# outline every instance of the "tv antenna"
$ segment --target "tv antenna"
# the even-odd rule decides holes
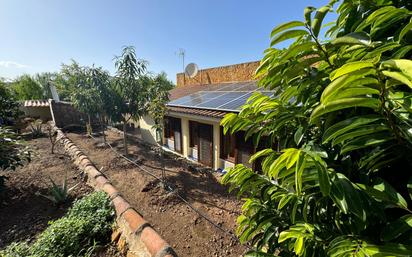
[[[177,53],[180,59],[181,57],[182,59],[182,68],[184,69],[182,69],[184,72],[185,68],[185,49],[182,48],[181,47]]]

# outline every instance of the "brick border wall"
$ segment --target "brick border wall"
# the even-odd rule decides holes
[[[116,241],[119,248],[125,249],[124,245],[127,243],[127,257],[177,257],[177,255],[171,247],[150,225],[121,195],[119,191],[113,186],[103,173],[99,171],[88,157],[59,129],[55,127],[57,134],[57,140],[63,144],[65,150],[73,160],[74,164],[81,170],[87,174],[87,181],[96,191],[103,191],[108,194],[115,209],[116,215],[116,221],[118,228],[112,235],[112,241]]]

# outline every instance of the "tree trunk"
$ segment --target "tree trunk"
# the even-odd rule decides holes
[[[162,180],[165,188],[166,186],[166,180],[165,163],[164,155],[163,144],[163,138],[162,129],[157,129],[157,134],[156,132],[158,138],[158,142],[160,149],[161,164],[162,172]]]
[[[100,120],[101,123],[101,127],[103,135],[104,142],[106,145],[107,140],[106,142],[106,137],[105,133],[106,127],[105,121],[103,117],[100,118],[101,122]]]
[[[128,154],[127,139],[127,124],[125,120],[123,123],[123,134],[124,132],[123,136],[124,150],[124,155],[127,156]]]
[[[92,135],[91,119],[91,118],[90,114],[89,116],[88,114],[88,122],[86,126],[87,132],[89,136]]]

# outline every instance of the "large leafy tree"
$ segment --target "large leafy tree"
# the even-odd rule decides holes
[[[0,82],[0,126],[9,125],[11,125],[12,121],[17,119],[21,112],[19,109],[19,105],[9,88],[5,85],[5,83]]]
[[[80,76],[78,77],[83,78],[76,81],[79,83],[75,89],[71,93],[71,98],[74,105],[78,110],[88,115],[87,127],[88,133],[91,133],[91,122],[92,118],[96,119],[98,115],[101,117],[107,115],[107,106],[111,104],[110,99],[110,78],[109,73],[105,71],[101,68],[97,68],[93,66],[94,67],[82,67],[81,71],[79,71]]]
[[[124,136],[124,153],[128,155],[127,138],[127,124],[131,119],[138,120],[147,113],[150,100],[151,90],[150,91],[151,81],[147,76],[145,76],[147,68],[147,62],[136,57],[135,49],[131,45],[123,48],[121,55],[115,58],[116,74],[115,79],[116,91],[122,100],[117,104],[119,104],[117,112],[121,114]]]
[[[18,100],[31,100],[44,99],[44,91],[41,85],[30,76],[28,75],[23,75],[19,77],[11,84],[11,85],[13,89]]]
[[[246,131],[246,135],[252,137],[257,146],[264,137],[272,147],[261,150],[251,157],[250,162],[261,161],[261,170],[254,171],[242,165],[238,165],[227,173],[222,182],[228,183],[246,198],[239,221],[238,233],[243,242],[250,241],[257,250],[250,256],[272,256],[276,253],[283,256],[410,256],[412,252],[412,118],[411,92],[412,86],[412,7],[411,1],[371,0],[366,1],[344,0],[337,8],[337,19],[321,37],[322,23],[337,1],[318,9],[309,6],[304,12],[304,21],[294,21],[279,25],[272,31],[270,48],[265,51],[265,55],[257,72],[261,87],[274,92],[272,97],[257,93],[252,96],[239,114],[228,114],[222,122],[227,132]],[[275,45],[286,40],[294,40],[288,48],[280,50]]]
[[[84,72],[84,68],[79,63],[72,59],[70,64],[62,64],[61,69],[56,75],[57,76],[52,76],[53,80],[52,80],[59,94],[60,99],[63,100],[70,101],[72,93],[86,80],[86,75],[88,75]]]

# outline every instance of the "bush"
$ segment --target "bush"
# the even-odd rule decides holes
[[[238,232],[241,241],[251,243],[257,250],[247,256],[273,256],[276,252],[281,256],[411,256],[412,250],[412,128],[412,19],[412,2],[408,0],[348,0],[340,1],[336,9],[337,21],[322,26],[323,19],[338,1],[332,0],[329,5],[320,8],[306,7],[302,21],[292,21],[279,25],[272,31],[270,48],[266,50],[257,73],[262,89],[272,91],[272,96],[255,92],[238,114],[228,114],[222,121],[226,131],[244,131],[247,137],[252,137],[259,150],[249,161],[260,164],[257,172],[243,165],[238,165],[227,173],[222,182],[239,189],[239,194],[247,197],[240,216]],[[276,44],[291,38],[294,42],[284,49],[275,49]]]
[[[5,257],[27,257],[29,254],[29,246],[27,243],[23,242],[19,242],[17,243],[13,243],[8,246],[2,251],[0,251],[0,256]]]
[[[40,234],[34,244],[27,248],[22,247],[18,249],[20,243],[11,245],[0,253],[1,257],[11,257],[20,256],[17,254],[26,249],[26,254],[22,256],[37,257],[53,257],[76,256],[86,249],[95,244],[100,242],[105,243],[109,237],[114,216],[114,211],[107,196],[104,192],[95,192],[79,200],[75,201],[72,207],[65,216],[55,221],[51,222],[48,228]]]

